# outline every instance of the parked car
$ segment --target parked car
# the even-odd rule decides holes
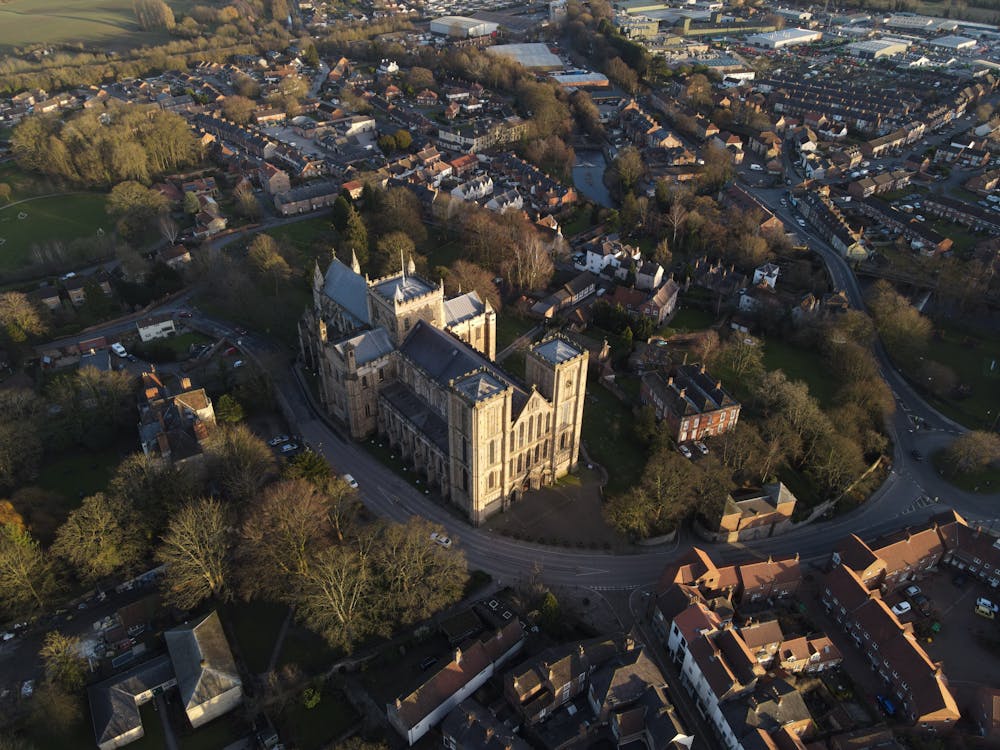
[[[344,482],[348,484],[352,489],[358,489],[359,485],[356,479],[350,474],[344,474],[342,478]]]
[[[247,333],[247,329],[244,328],[239,326],[235,326],[237,327],[234,327],[234,331],[239,335],[244,335]]]
[[[710,452],[708,448],[702,441],[698,440],[699,441],[694,441],[694,445],[697,449],[702,455],[706,455]]]
[[[685,458],[692,459],[692,453],[689,447],[681,443],[681,445],[678,445],[678,450]]]
[[[188,319],[193,317],[193,314],[189,311],[184,310],[177,313],[178,317]]]
[[[20,692],[22,698],[29,698],[33,695],[34,689],[35,680],[25,680],[21,687],[21,694]]]
[[[893,716],[896,712],[895,706],[889,699],[882,695],[876,695],[876,701],[878,705],[884,712],[887,716]]]
[[[421,671],[425,671],[438,662],[437,658],[433,656],[428,656],[421,661],[419,666],[420,666]]]
[[[991,620],[995,619],[996,614],[992,608],[977,605],[974,609],[975,614]]]
[[[236,360],[233,364],[233,368],[239,368],[245,365],[243,360]]]
[[[128,353],[124,346],[119,342],[116,342],[111,345],[111,349],[114,354],[121,358],[126,358],[128,355]]]
[[[930,607],[930,600],[924,595],[919,593],[912,597],[912,602],[924,616],[930,616],[931,612]]]
[[[290,441],[290,436],[282,434],[274,437],[268,441],[268,445],[274,447]]]
[[[299,448],[298,444],[294,443],[287,443],[281,446],[280,451],[281,453],[286,454],[291,453],[298,450]]]
[[[234,346],[229,346],[224,352],[225,356],[230,356],[238,354],[239,350]]]
[[[917,595],[921,594],[921,590],[919,586],[911,585],[906,588],[904,593],[908,597],[913,597]]]
[[[905,601],[904,601],[892,606],[891,609],[894,614],[898,616],[902,616],[909,613],[912,609],[910,603]]]
[[[430,539],[434,542],[446,549],[452,547],[452,540],[448,537],[444,535],[437,532],[432,532],[430,535]]]
[[[989,599],[985,597],[977,597],[976,607],[984,607],[990,609],[995,613],[1000,613],[1000,605],[993,602]]]

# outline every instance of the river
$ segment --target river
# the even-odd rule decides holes
[[[614,208],[615,204],[603,181],[604,174],[607,164],[604,154],[600,151],[577,151],[576,156],[576,162],[572,171],[573,179],[576,190],[585,197],[604,207]]]

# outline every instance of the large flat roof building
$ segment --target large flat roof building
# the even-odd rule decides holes
[[[950,35],[930,40],[929,45],[954,51],[965,50],[973,48],[977,45],[977,41],[971,38],[953,35]]]
[[[522,44],[508,44],[492,46],[487,49],[487,53],[506,57],[515,61],[530,70],[554,70],[562,68],[563,64],[559,57],[551,52],[546,44],[538,43],[524,43]]]
[[[498,29],[498,24],[488,21],[462,16],[443,16],[430,21],[430,33],[457,38],[468,38],[486,36],[496,33]]]
[[[852,55],[865,59],[877,59],[905,53],[909,46],[906,42],[886,39],[875,39],[855,42],[849,44],[845,47]]]
[[[793,28],[751,35],[746,38],[748,44],[762,48],[775,49],[818,41],[822,38],[822,32],[798,28]]]

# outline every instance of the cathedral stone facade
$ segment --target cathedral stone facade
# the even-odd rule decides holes
[[[589,354],[562,337],[553,336],[531,346],[526,357],[527,388],[495,366],[496,312],[473,291],[446,300],[443,285],[434,285],[415,273],[412,262],[398,273],[374,280],[362,275],[355,258],[351,268],[335,258],[324,276],[317,265],[313,283],[314,303],[299,325],[303,358],[319,375],[322,402],[330,415],[345,425],[356,440],[379,434],[449,500],[459,506],[476,525],[518,500],[526,490],[539,488],[574,469],[578,460]]]

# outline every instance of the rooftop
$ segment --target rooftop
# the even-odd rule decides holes
[[[373,287],[378,294],[388,300],[403,302],[423,296],[433,291],[436,287],[417,276],[401,274],[375,283]]]
[[[487,47],[487,53],[507,57],[529,69],[555,69],[562,68],[563,64],[559,57],[552,53],[546,44],[539,43],[527,43],[523,44],[506,44]]]
[[[540,357],[550,363],[557,365],[568,361],[580,355],[581,351],[565,340],[560,338],[554,338],[541,343],[534,347],[533,351]]]

